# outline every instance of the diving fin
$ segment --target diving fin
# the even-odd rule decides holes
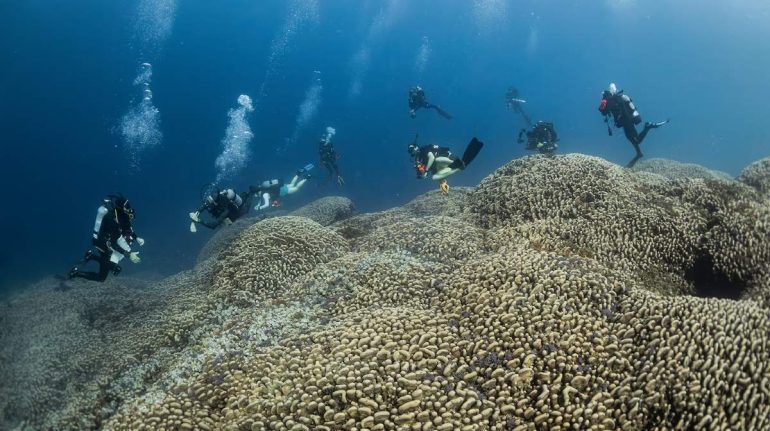
[[[197,232],[197,228],[195,222],[191,222],[190,224],[190,228],[189,229],[191,233],[195,233]]]
[[[314,164],[310,163],[309,163],[299,170],[297,171],[297,175],[306,179],[308,179],[312,176],[308,173],[314,168]]]
[[[474,160],[483,147],[484,144],[475,137],[471,141],[466,148],[462,157],[462,160],[466,168],[473,160]]]
[[[434,108],[438,114],[447,119],[450,120],[454,117],[440,107],[436,105],[432,105],[433,109]]]
[[[666,119],[665,121],[655,123],[651,122],[647,122],[645,125],[646,128],[650,128],[655,129],[653,128],[658,128],[666,124],[670,121],[670,119]]]

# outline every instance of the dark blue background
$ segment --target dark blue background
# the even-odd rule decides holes
[[[488,144],[469,170],[452,178],[452,185],[473,185],[497,167],[524,152],[513,140],[522,123],[505,108],[503,96],[508,85],[518,85],[533,116],[554,121],[562,138],[562,151],[593,154],[624,164],[632,155],[632,149],[619,134],[610,139],[596,110],[600,93],[611,80],[632,95],[645,120],[673,119],[668,127],[652,133],[644,145],[645,155],[695,162],[736,175],[745,164],[768,155],[768,130],[770,6],[761,1],[556,1],[319,1],[317,22],[301,26],[289,39],[286,54],[278,57],[262,98],[257,93],[264,81],[273,38],[281,37],[289,13],[314,2],[270,0],[179,1],[172,34],[156,47],[143,46],[136,34],[136,1],[0,0],[0,176],[3,185],[0,218],[0,289],[8,290],[48,274],[65,271],[87,247],[95,210],[104,194],[119,190],[130,196],[137,210],[136,230],[146,238],[142,267],[126,264],[125,273],[167,274],[190,266],[209,233],[189,235],[187,213],[198,205],[200,188],[216,176],[214,161],[220,150],[228,112],[240,94],[250,94],[259,108],[248,118],[255,135],[250,164],[232,183],[238,189],[270,177],[289,177],[299,166],[316,161],[316,141],[327,124],[337,128],[336,144],[348,185],[340,192],[317,178],[285,202],[290,209],[325,194],[342,193],[352,198],[361,210],[370,211],[396,206],[437,185],[415,180],[404,148],[417,131],[423,143],[435,142],[461,149],[474,134]],[[131,172],[116,127],[136,92],[132,82],[143,60],[153,62],[153,99],[162,116],[163,146],[144,154],[141,172]],[[289,154],[277,156],[274,148],[292,133],[298,109],[315,70],[321,70],[324,88],[319,114],[306,128]],[[407,116],[406,90],[419,81],[432,99],[456,116],[450,123],[427,111],[413,121]],[[349,98],[354,55],[364,46],[372,53],[359,98]],[[424,35],[431,41],[431,55],[424,73],[418,77],[414,62]],[[369,31],[376,16],[389,7],[394,11],[383,31]],[[492,12],[485,18],[478,15],[485,6]]]

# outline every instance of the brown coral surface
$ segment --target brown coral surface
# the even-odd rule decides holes
[[[20,345],[19,314],[51,303],[54,292],[37,290],[1,314],[3,351],[3,374],[18,386],[36,381],[40,389],[25,398],[3,386],[5,421],[24,420],[29,428],[151,430],[363,430],[770,429],[770,207],[759,191],[740,182],[628,171],[591,156],[571,155],[550,158],[533,156],[506,164],[473,189],[453,189],[448,196],[432,191],[399,208],[340,220],[336,216],[302,217],[345,211],[346,203],[335,198],[315,203],[291,216],[268,219],[246,227],[226,248],[191,272],[149,287],[107,286],[98,289],[122,288],[121,295],[96,301],[80,284],[58,294],[73,307],[84,299],[95,311],[85,319],[59,311],[58,322],[70,322],[72,349],[62,351],[85,373],[97,373],[98,379],[68,377],[68,366],[53,366],[49,350],[37,350],[52,326],[35,321],[36,334]],[[8,358],[10,352],[43,352],[36,371]],[[133,298],[135,308],[126,308],[121,296]],[[34,414],[18,414],[24,408],[34,409]],[[70,397],[62,409],[62,393]]]

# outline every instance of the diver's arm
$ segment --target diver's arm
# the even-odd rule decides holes
[[[262,202],[261,204],[256,206],[255,209],[259,211],[269,207],[270,205],[270,195],[267,193],[263,193],[262,198]]]
[[[432,152],[428,152],[426,165],[425,166],[425,172],[431,171],[430,170],[433,165],[435,161],[435,156]]]
[[[228,204],[226,209],[219,216],[215,221],[207,224],[205,223],[201,223],[205,226],[211,228],[209,229],[214,229],[221,225],[230,215],[231,211],[231,209]]]
[[[94,227],[93,234],[93,238],[97,240],[101,226],[104,216],[108,213],[108,209],[104,206],[100,206],[97,211]]]
[[[125,235],[121,235],[115,243],[113,248],[118,252],[124,255],[128,255],[131,251],[131,248],[129,242],[130,238],[127,239]]]

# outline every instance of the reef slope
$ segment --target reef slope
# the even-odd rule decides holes
[[[81,343],[103,337],[102,349],[115,348],[110,371],[96,370],[107,378],[68,390],[73,399],[55,413],[30,396],[39,417],[24,417],[30,427],[121,429],[381,430],[682,429],[770,429],[770,204],[755,169],[747,182],[625,170],[598,158],[575,154],[550,158],[535,156],[509,162],[472,189],[453,189],[447,197],[433,191],[391,211],[351,216],[342,200],[326,200],[293,215],[252,223],[194,270],[150,287],[120,287],[147,301],[115,315],[128,322],[104,326],[77,336]],[[12,325],[0,341],[16,343],[22,330]],[[44,327],[39,324],[30,342],[43,341]],[[57,375],[70,389],[66,362]],[[84,294],[86,289],[76,286],[60,295]],[[115,357],[135,355],[146,349],[133,361],[119,362]],[[20,318],[2,311],[3,324]],[[6,418],[20,407],[5,403]],[[50,363],[42,363],[41,376],[52,372]],[[89,395],[94,387],[105,397]],[[31,381],[22,375],[13,384]]]

